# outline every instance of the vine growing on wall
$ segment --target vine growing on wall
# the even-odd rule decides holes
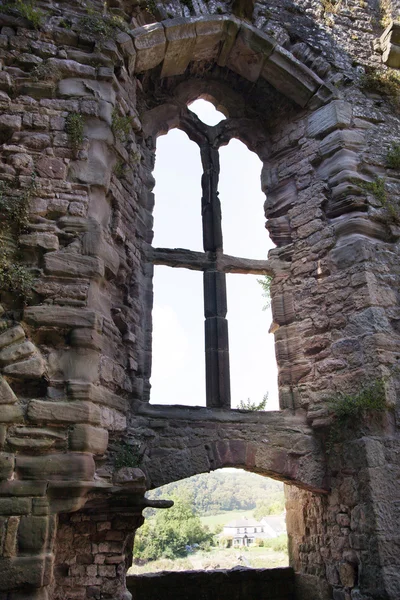
[[[327,400],[327,405],[333,418],[333,421],[329,428],[329,432],[326,447],[328,454],[332,451],[334,445],[344,439],[347,434],[354,434],[359,426],[369,417],[381,415],[389,409],[386,400],[385,385],[388,379],[393,375],[394,369],[392,369],[389,376],[378,378],[370,383],[366,384],[357,392],[353,394],[339,393]]]
[[[19,256],[18,237],[27,228],[29,203],[36,189],[35,174],[32,173],[30,184],[24,191],[17,190],[19,183],[17,179],[13,185],[2,182],[0,186],[0,290],[13,293],[25,300],[31,296],[34,279],[32,272],[25,266],[18,262]]]

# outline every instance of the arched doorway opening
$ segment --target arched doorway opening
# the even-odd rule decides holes
[[[149,508],[144,511],[145,523],[136,533],[133,556],[133,565],[129,573],[137,575],[162,571],[230,569],[240,566],[251,568],[288,567],[286,519],[284,491],[283,483],[239,469],[221,469],[212,473],[198,475],[157,488],[147,494],[151,500],[172,499],[175,505],[166,511]]]

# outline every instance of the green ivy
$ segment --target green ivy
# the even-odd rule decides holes
[[[80,18],[78,22],[78,29],[92,35],[101,40],[106,40],[114,38],[118,30],[129,31],[129,27],[128,25],[121,16],[110,14],[97,14],[94,10],[90,8],[87,10],[88,14]]]
[[[15,261],[17,260],[16,252],[3,247],[0,251],[0,290],[2,291],[11,292],[16,295],[25,300],[29,299],[32,294],[32,290],[35,279],[32,273],[25,265],[19,264]],[[3,242],[0,234],[0,243]]]
[[[69,138],[74,150],[76,150],[82,145],[84,137],[83,135],[84,129],[84,120],[83,116],[79,113],[73,112],[68,115],[66,119],[65,128]]]
[[[361,88],[366,91],[378,94],[385,97],[396,112],[400,112],[400,76],[395,69],[368,68],[361,80]]]
[[[112,113],[112,129],[115,136],[119,141],[124,142],[127,138],[131,131],[132,125],[132,117],[128,115],[121,116],[118,111],[115,107]]]
[[[124,467],[138,467],[141,461],[140,451],[140,447],[137,445],[131,445],[126,442],[122,441],[116,444],[117,448],[114,457],[114,465],[117,470]]]
[[[12,14],[16,13],[27,20],[32,24],[35,29],[39,29],[43,25],[44,14],[41,10],[36,7],[33,0],[16,0],[14,3],[8,2],[4,4],[0,7],[0,12],[8,14]]]
[[[359,392],[355,394],[350,394],[340,393],[326,401],[334,420],[329,431],[327,446],[328,453],[332,450],[333,446],[341,440],[346,432],[354,432],[359,424],[361,424],[367,415],[375,414],[381,414],[387,410],[385,390],[385,382],[384,378],[379,378],[370,384],[363,386]]]
[[[387,154],[386,159],[387,166],[392,169],[400,170],[400,144],[398,143],[393,143]]]
[[[398,206],[388,197],[386,190],[385,183],[385,179],[381,177],[377,177],[374,181],[370,182],[365,182],[361,185],[368,193],[372,194],[382,207],[386,209],[390,219],[396,223],[400,221],[400,217],[399,210]]]

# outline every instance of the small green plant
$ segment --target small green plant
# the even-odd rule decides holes
[[[400,168],[400,144],[398,143],[393,143],[390,148],[387,154],[386,159],[386,163],[389,168],[399,170]]]
[[[258,282],[261,286],[263,291],[262,292],[262,296],[265,300],[265,303],[262,309],[263,311],[267,310],[270,306],[271,304],[270,293],[272,280],[272,276],[266,275],[261,279],[257,279],[257,284]]]
[[[124,441],[122,441],[117,444],[117,447],[114,458],[114,465],[117,470],[124,467],[138,467],[141,461],[140,450],[140,445],[131,445]]]
[[[263,397],[262,401],[260,403],[252,402],[249,398],[245,401],[241,400],[238,405],[238,409],[242,410],[251,411],[263,411],[265,410],[268,399],[268,391]]]
[[[194,9],[192,0],[181,0],[181,3],[185,6],[192,12]]]
[[[380,25],[385,28],[388,26],[391,20],[392,10],[392,1],[390,0],[379,0],[380,20]]]
[[[353,431],[360,425],[367,415],[376,414],[381,414],[387,410],[385,391],[385,379],[379,378],[370,384],[363,386],[359,392],[353,395],[349,394],[341,393],[327,400],[327,404],[334,419],[330,427],[327,445],[327,453],[331,451],[335,443],[339,441],[346,432]]]
[[[331,13],[335,14],[339,12],[340,8],[341,8],[342,0],[321,0],[324,12]]]
[[[119,179],[120,179],[124,176],[125,168],[125,163],[123,160],[119,159],[115,164],[113,168],[113,174]]]
[[[382,207],[386,209],[387,212],[390,219],[395,222],[399,222],[400,220],[399,208],[388,196],[387,191],[386,193],[385,179],[381,177],[377,177],[374,181],[370,182],[365,182],[362,187],[369,193],[372,194]]]
[[[400,75],[393,69],[385,69],[369,68],[361,80],[361,88],[366,91],[379,94],[385,97],[389,103],[397,112],[400,111]]]
[[[145,4],[145,6],[146,10],[152,14],[154,14],[157,8],[155,0],[147,0]]]
[[[67,133],[74,150],[78,149],[82,145],[83,141],[84,124],[84,120],[83,116],[79,113],[74,112],[69,114],[67,118],[66,117],[65,129]]]
[[[5,13],[10,14],[16,13],[27,20],[32,24],[35,29],[39,29],[43,23],[44,15],[43,11],[37,8],[33,0],[16,0],[14,3],[8,2],[4,4],[0,7],[0,11]]]
[[[120,115],[117,109],[115,107],[112,113],[112,129],[114,134],[119,141],[124,142],[127,138],[131,131],[132,123],[132,118],[128,115]]]
[[[60,70],[57,66],[50,63],[44,62],[34,68],[31,72],[31,76],[34,81],[52,81],[57,82],[62,78],[62,74]]]
[[[17,180],[11,185],[0,182],[0,227],[3,232],[13,233],[16,237],[25,229],[28,223],[29,207],[29,202],[33,195],[36,189],[36,176],[34,172],[31,175],[31,180],[27,188],[23,190],[19,189],[19,181]]]
[[[121,16],[107,13],[105,14],[97,14],[94,9],[88,8],[87,11],[88,14],[80,18],[78,22],[78,29],[86,32],[101,40],[106,40],[114,38],[118,30],[127,31],[129,30],[128,24],[125,21]]]
[[[0,242],[3,247],[0,249],[0,290],[10,292],[25,300],[29,299],[32,294],[32,290],[35,279],[31,271],[24,265],[17,263],[17,252],[4,246],[3,241],[0,234]]]

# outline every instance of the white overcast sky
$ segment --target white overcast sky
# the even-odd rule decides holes
[[[205,406],[204,326],[202,272],[158,266],[155,270],[154,281],[153,338],[153,364],[151,382],[151,404],[179,404]],[[264,394],[269,391],[268,410],[278,410],[277,375],[273,335],[268,333],[272,318],[269,310],[263,312],[262,290],[256,276],[229,274],[227,280],[232,408],[236,407],[241,400],[261,401]],[[156,179],[153,246],[158,247],[185,248],[202,251],[201,206],[201,165],[199,149],[182,131],[173,130],[158,139],[154,175]],[[259,259],[267,258],[268,250],[273,247],[266,230],[263,206],[265,198],[260,186],[261,161],[239,141],[233,139],[229,145],[220,150],[221,169],[219,187],[219,195],[221,202],[224,253]],[[199,99],[189,107],[205,122],[213,126],[225,117],[209,103]]]

